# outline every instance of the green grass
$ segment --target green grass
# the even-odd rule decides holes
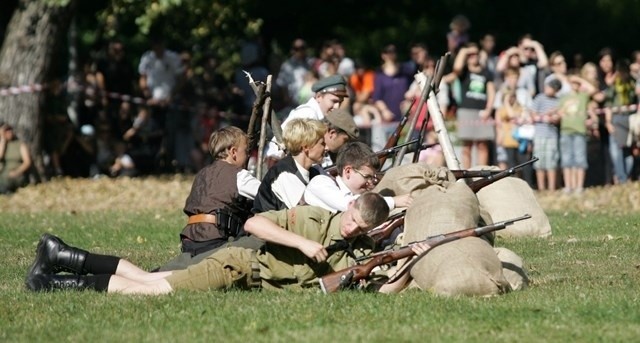
[[[640,267],[639,244],[640,214],[613,217],[601,214],[549,213],[554,232],[551,239],[499,239],[496,245],[510,248],[524,258],[532,283],[528,289],[493,298],[444,298],[417,291],[388,296],[351,291],[326,296],[315,290],[300,292],[182,292],[160,297],[128,296],[90,292],[61,292],[38,294],[27,292],[23,285],[26,270],[34,258],[34,249],[41,233],[48,232],[59,235],[69,243],[97,252],[121,255],[147,269],[160,265],[179,252],[177,236],[185,218],[179,211],[163,212],[144,212],[3,214],[0,218],[0,246],[5,256],[0,271],[0,342],[70,341],[127,342],[174,342],[179,341],[218,342],[383,341],[402,342],[426,341],[445,342],[530,342],[551,341],[602,342],[637,341],[640,336]]]

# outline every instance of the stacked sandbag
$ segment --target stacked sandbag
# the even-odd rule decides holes
[[[528,286],[529,280],[527,273],[524,267],[524,263],[521,257],[514,252],[504,247],[495,247],[494,250],[498,258],[501,262],[503,270],[503,273],[510,285],[512,290],[520,290],[524,289]]]
[[[489,296],[505,293],[510,290],[510,284],[503,274],[502,264],[493,249],[485,240],[474,237],[469,237],[463,239],[450,242],[434,248],[423,257],[411,270],[411,275],[418,286],[422,289],[438,295],[453,296],[463,295],[468,296]]]
[[[415,197],[423,190],[432,185],[439,185],[445,187],[456,180],[452,173],[446,168],[442,167],[434,167],[424,163],[412,163],[391,168],[385,172],[384,176],[376,186],[373,191],[379,193],[384,196],[392,196],[410,194]]]
[[[480,205],[480,213],[483,220],[487,223],[492,223],[512,219],[527,214],[531,215],[530,219],[519,221],[509,226],[503,230],[497,231],[497,237],[549,237],[552,233],[551,227],[547,216],[539,204],[531,187],[523,180],[517,177],[506,177],[487,186],[478,191],[476,195]],[[500,170],[496,167],[480,167],[471,169],[482,170]]]
[[[410,272],[415,284],[422,289],[441,295],[453,296],[458,295],[489,296],[502,293],[509,290],[509,284],[502,273],[501,263],[490,244],[481,238],[469,237],[440,245],[434,248],[415,263]],[[428,237],[444,234],[468,228],[476,227],[479,220],[479,205],[474,193],[463,183],[453,183],[447,188],[436,186],[428,187],[415,198],[405,217],[405,243],[423,240]]]

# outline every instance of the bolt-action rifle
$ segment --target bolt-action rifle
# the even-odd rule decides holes
[[[492,232],[503,229],[517,221],[532,218],[528,213],[524,215],[513,219],[507,220],[476,228],[471,228],[445,234],[429,237],[423,241],[413,242],[397,250],[385,251],[368,256],[361,259],[356,259],[357,263],[363,260],[370,260],[363,264],[357,264],[351,267],[328,274],[320,278],[319,282],[322,290],[325,294],[332,293],[349,286],[356,282],[367,278],[375,267],[391,263],[398,260],[415,255],[412,249],[412,246],[419,243],[425,243],[430,246],[428,251],[440,245],[456,240],[468,237],[477,237]]]

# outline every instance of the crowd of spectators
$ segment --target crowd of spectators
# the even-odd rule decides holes
[[[361,58],[349,56],[347,48],[338,40],[327,40],[313,56],[304,39],[298,38],[292,42],[288,56],[278,68],[267,68],[261,47],[257,44],[245,44],[240,52],[241,64],[231,78],[224,77],[218,70],[220,56],[206,55],[193,62],[189,51],[175,52],[164,46],[162,40],[153,40],[148,51],[139,57],[137,69],[132,66],[124,44],[116,40],[109,42],[102,57],[84,64],[82,76],[74,85],[53,80],[46,89],[44,147],[49,176],[65,175],[74,177],[129,176],[181,172],[196,172],[209,162],[207,140],[212,131],[227,124],[246,128],[254,98],[244,70],[258,80],[265,80],[268,74],[274,74],[273,105],[283,119],[289,111],[312,97],[311,85],[321,78],[336,74],[344,76],[349,86],[349,98],[341,105],[352,113],[363,134],[362,139],[378,151],[420,92],[413,79],[417,72],[434,73],[435,57],[429,53],[426,42],[413,43],[405,52],[409,58],[403,62],[398,56],[403,54],[394,43],[380,47],[380,65],[366,65]],[[464,169],[476,164],[494,164],[507,168],[537,155],[541,160],[520,175],[534,188],[541,190],[563,187],[566,192],[581,192],[585,186],[619,183],[638,178],[640,152],[636,122],[632,119],[640,92],[640,52],[634,53],[630,61],[605,47],[593,62],[575,58],[570,68],[562,51],[545,51],[544,45],[525,34],[504,51],[495,51],[497,37],[486,33],[478,42],[470,41],[469,22],[462,15],[453,19],[446,37],[448,50],[452,56],[438,94],[439,104],[448,119],[457,121],[452,133],[461,144],[461,159]],[[69,109],[70,100],[76,102],[75,111]],[[429,162],[442,163],[441,157]]]

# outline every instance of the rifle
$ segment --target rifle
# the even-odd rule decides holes
[[[438,92],[441,80],[444,75],[446,64],[450,54],[444,54],[437,62],[435,68],[435,74],[431,84],[431,89],[436,93]],[[422,121],[418,137],[423,140],[425,135],[426,129],[430,118],[430,114],[428,109]],[[412,162],[416,164],[419,160],[420,154],[416,153],[415,152]],[[425,91],[428,93],[423,95],[425,99],[429,96],[429,91],[425,89]]]
[[[367,235],[373,239],[376,244],[389,237],[392,232],[397,228],[404,225],[404,218],[406,213],[406,209],[391,216],[387,219],[388,225],[381,225],[367,232]]]
[[[381,150],[372,155],[377,156],[380,161],[381,166],[384,162],[388,155],[394,154],[400,149],[410,145],[414,145],[418,143],[418,138],[410,141],[394,146],[390,148]],[[333,176],[338,175],[337,166],[333,164],[332,166],[323,169],[328,173]],[[417,147],[421,150],[427,149],[434,146],[438,144],[438,143],[431,144],[423,143]]]
[[[416,99],[414,99],[411,104],[405,112],[401,120],[392,135],[388,139],[383,149],[383,150],[391,148],[397,145],[399,139],[401,135],[402,131],[408,120],[411,112],[411,109],[414,104]],[[380,163],[381,167],[386,161],[387,155],[380,159]]]
[[[427,83],[421,93],[420,99],[408,130],[407,137],[410,138],[412,137],[418,117],[423,108],[429,93],[431,89],[431,78],[427,75]],[[394,161],[393,166],[399,166],[401,163],[405,153],[406,153],[406,147],[399,152]],[[411,105],[413,107],[413,101]]]
[[[524,167],[537,161],[538,159],[537,157],[533,157],[532,159],[516,166],[506,169],[498,173],[494,174],[482,179],[477,180],[472,182],[468,185],[474,193],[477,193],[479,190],[488,185],[503,178],[513,175],[520,169]]]
[[[413,245],[420,243],[425,243],[429,245],[428,252],[435,247],[452,241],[468,237],[478,237],[488,233],[503,229],[517,221],[532,218],[528,213],[524,215],[513,219],[507,220],[476,228],[471,228],[445,234],[429,237],[423,241],[413,242],[397,250],[380,252],[360,259],[356,259],[356,263],[368,258],[369,261],[364,264],[357,264],[351,267],[328,274],[319,279],[320,285],[322,290],[325,294],[332,293],[349,286],[354,283],[368,277],[373,269],[378,266],[387,264],[408,257],[414,256],[415,254],[412,249]]]
[[[504,170],[450,170],[450,171],[454,176],[457,179],[465,178],[488,177],[492,176],[499,173],[503,171]]]

